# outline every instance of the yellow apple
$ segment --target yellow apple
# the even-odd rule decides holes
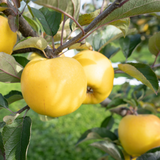
[[[28,60],[37,60],[43,58],[45,58],[40,55],[41,54],[36,53],[32,52],[34,53],[30,53],[28,57]]]
[[[121,119],[119,126],[118,131],[120,141],[125,151],[130,155],[134,156],[139,156],[151,149],[155,147],[156,147],[160,146],[160,120],[157,116],[153,115],[128,115]]]
[[[66,57],[56,57],[58,58],[48,59],[44,58],[36,59],[31,60],[25,67],[22,73],[21,80],[21,88],[24,99],[30,108],[36,112],[40,114],[45,115],[52,117],[57,117],[65,115],[73,112],[78,109],[84,100],[86,93],[87,84],[87,80],[83,68],[79,62],[74,59]]]
[[[76,55],[73,58],[80,62],[84,69],[87,79],[87,90],[86,97],[83,103],[86,104],[96,104],[101,102],[107,98],[112,90],[113,86],[114,72],[114,70],[110,61],[107,57],[100,53],[95,51],[87,50],[83,50],[85,51],[80,52]]]
[[[2,16],[0,16],[0,52],[4,52],[8,54],[12,54],[12,52],[13,48],[16,43],[17,39],[17,34],[11,30],[8,23],[8,19]]]
[[[138,157],[134,157],[134,158],[128,154],[123,150],[124,159],[127,160],[136,160],[137,158]]]

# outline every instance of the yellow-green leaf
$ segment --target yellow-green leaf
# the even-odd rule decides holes
[[[90,24],[94,19],[95,18],[99,15],[100,11],[100,10],[100,9],[93,12],[85,14],[80,15],[78,20],[79,24],[83,26],[86,25]]]
[[[157,32],[159,33],[155,33],[151,38],[150,36],[149,43],[149,48],[150,52],[156,56],[160,53],[160,42],[159,44],[160,40],[160,32]]]
[[[153,91],[156,93],[157,93],[159,87],[158,82],[158,80],[155,74],[149,66],[145,64],[135,63],[129,63],[127,64],[119,64],[118,67],[119,69],[133,77],[140,81],[147,86]]]
[[[33,37],[29,38],[19,43],[15,46],[13,50],[15,51],[16,50],[27,48],[36,48],[40,50],[44,50],[47,46],[48,43],[47,42],[44,38],[40,37]]]
[[[86,42],[87,43],[76,43],[69,47],[69,49],[73,49],[82,50],[93,50],[93,49],[90,43]]]
[[[121,30],[124,36],[126,36],[127,32],[128,32],[128,28],[130,24],[130,18],[123,18],[125,19],[118,20],[110,23],[110,25],[113,25]]]
[[[7,7],[0,7],[0,12],[4,11],[5,10],[9,8]]]

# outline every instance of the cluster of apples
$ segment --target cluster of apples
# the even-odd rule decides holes
[[[95,51],[85,50],[80,52],[72,58],[68,57],[61,56],[53,59],[48,59],[40,57],[36,57],[31,60],[25,67],[22,73],[21,80],[21,89],[24,99],[31,109],[40,114],[45,115],[52,117],[57,117],[61,116],[66,115],[73,112],[79,108],[83,104],[96,104],[102,102],[105,98],[109,96],[113,86],[114,70],[110,61],[107,57],[100,53]]]
[[[112,65],[109,59],[105,56],[98,52],[86,50],[77,54],[75,57],[71,58],[63,56],[51,59],[46,59],[36,55],[25,67],[22,74],[21,81],[21,88],[24,99],[31,109],[40,114],[47,115],[53,117],[57,117],[65,115],[71,113],[77,109],[83,104],[96,104],[101,102],[109,95],[111,91],[113,86],[114,72]],[[3,16],[0,16],[0,52],[4,52],[8,54],[12,54],[13,48],[16,43],[17,39],[17,33],[11,30],[7,18]]]

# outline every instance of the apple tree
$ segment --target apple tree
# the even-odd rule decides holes
[[[118,135],[118,128],[113,127],[116,119],[115,114],[122,118],[128,115],[149,114],[153,114],[158,116],[160,103],[159,98],[159,78],[160,74],[159,69],[160,65],[158,57],[160,53],[160,47],[159,42],[160,38],[159,25],[159,20],[160,4],[159,0],[122,0],[94,2],[93,4],[84,4],[80,12],[80,0],[33,0],[32,4],[36,4],[40,6],[31,5],[31,1],[25,0],[13,0],[9,1],[5,0],[0,0],[0,8],[1,16],[7,17],[11,31],[17,33],[18,39],[16,44],[12,49],[11,55],[0,49],[0,82],[7,83],[21,83],[21,76],[25,67],[34,56],[39,58],[52,59],[63,56],[66,52],[73,50],[77,53],[83,50],[87,50],[100,52],[109,59],[114,58],[121,49],[123,56],[123,61],[117,60],[118,64],[114,69],[114,78],[125,77],[129,79],[137,79],[140,83],[133,87],[127,82],[122,85],[120,89],[110,94],[105,100],[99,104],[111,113],[109,117],[104,117],[104,120],[98,128],[92,128],[84,133],[77,141],[77,145],[83,142],[91,140],[96,140],[91,145],[104,151],[104,158],[113,158],[117,160],[132,159],[143,160],[160,158],[160,150],[159,145],[152,147],[144,153],[136,157],[125,152]],[[12,113],[3,117],[3,121],[0,124],[0,159],[5,160],[23,160],[27,159],[27,150],[29,146],[32,120],[27,114],[30,109],[30,105],[20,106],[22,108],[15,112],[11,110],[9,106],[14,102],[23,99],[22,92],[15,90],[11,90],[8,94],[4,95],[0,94],[0,108],[3,110],[8,110]],[[148,61],[142,53],[141,55],[141,50],[144,46],[149,48],[150,58],[154,61]],[[135,58],[130,62],[129,58],[134,56],[135,50],[139,51],[139,56]],[[87,87],[87,92],[90,92],[92,88]],[[0,20],[0,31],[2,29]],[[33,52],[37,54],[31,55]],[[110,79],[110,74],[107,78]],[[144,59],[141,59],[142,55]],[[4,38],[1,34],[2,39]]]

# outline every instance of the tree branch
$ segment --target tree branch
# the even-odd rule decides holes
[[[119,0],[115,0],[110,6],[95,18],[84,30],[85,34],[86,34],[90,31],[99,23],[103,20],[111,13],[116,9],[122,6],[122,4],[120,4],[128,1]],[[81,39],[84,35],[81,31],[77,36],[73,38],[69,41],[65,43],[61,46],[57,48],[54,52],[55,55],[56,53],[56,55],[62,51],[63,49],[67,48]]]
[[[51,58],[56,57],[63,49],[67,48],[78,41],[79,40],[93,29],[94,29],[97,24],[103,20],[112,12],[116,9],[120,7],[128,1],[130,0],[115,0],[111,5],[94,19],[87,27],[83,30],[79,24],[77,25],[80,27],[81,31],[78,35],[65,43],[56,49],[57,50],[51,51],[49,46],[45,50],[46,57]],[[39,36],[37,34],[23,17],[20,13],[19,16],[19,30],[25,38],[26,37],[30,36],[33,37]],[[17,11],[15,7],[8,1],[7,2],[9,9],[3,11],[4,14],[8,16],[10,15],[14,15],[15,16],[16,11]],[[0,3],[6,3],[6,0],[0,0]]]
[[[21,49],[13,51],[12,55],[13,54],[24,53],[30,52],[34,52],[39,54],[43,57],[44,57],[44,53],[40,50],[36,48],[23,48],[25,49]]]
[[[24,37],[29,37],[27,36],[36,37],[38,36],[37,34],[28,23],[23,17],[24,16],[19,16],[19,30],[22,34]],[[4,10],[3,13],[8,17],[10,15],[16,16],[15,15],[15,14],[17,11],[15,7],[8,1],[7,0],[7,4],[9,8],[9,9]],[[5,0],[0,0],[0,3],[4,3],[5,2],[6,4]]]
[[[21,114],[23,111],[31,109],[30,108],[27,104],[26,106],[22,108],[18,111],[15,113]]]

